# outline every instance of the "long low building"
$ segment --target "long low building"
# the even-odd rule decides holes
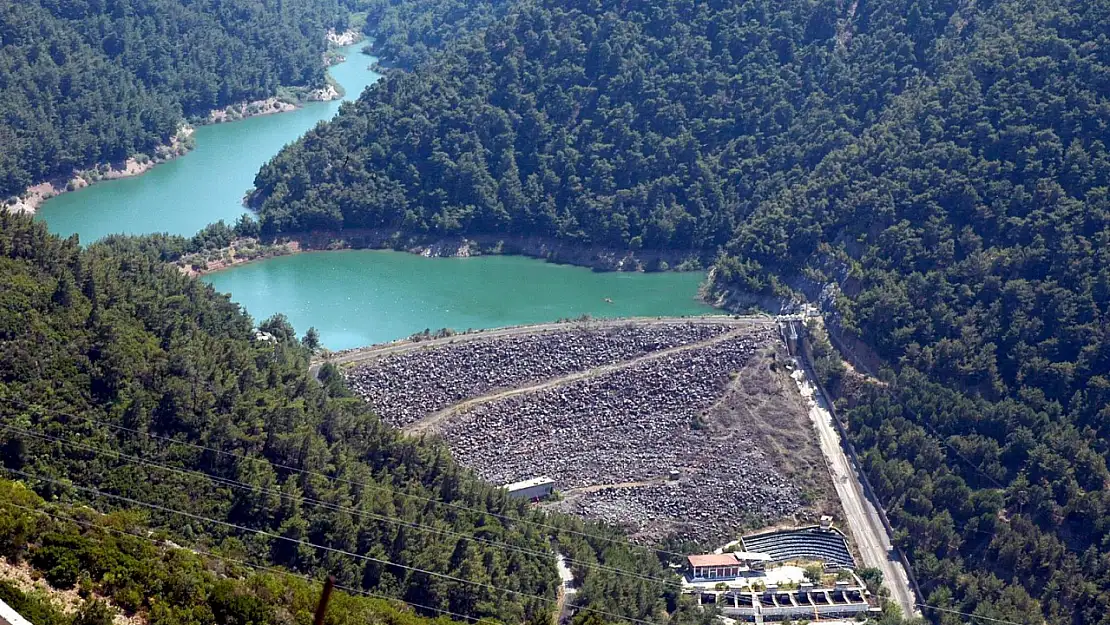
[[[772,587],[762,590],[735,591],[702,593],[702,603],[715,604],[725,616],[751,621],[812,620],[838,618],[849,618],[881,612],[869,599],[869,593],[862,585],[849,582],[838,582],[834,587],[816,587],[812,584],[802,584],[796,589],[780,589]]]
[[[767,562],[773,560],[769,554],[746,552],[727,552],[720,554],[713,554],[691,555],[687,557],[687,576],[692,581],[697,581],[733,579],[752,571],[763,571]]]

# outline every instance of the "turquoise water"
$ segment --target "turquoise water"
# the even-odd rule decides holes
[[[309,253],[271,259],[233,268],[203,277],[221,292],[227,292],[258,320],[283,311],[301,332],[315,325],[326,347],[340,349],[401,338],[423,330],[447,327],[459,330],[550,321],[587,314],[597,317],[683,315],[705,313],[710,308],[694,300],[701,274],[656,273],[652,274],[602,273],[520,257],[430,258],[382,250]],[[137,177],[101,183],[48,201],[37,214],[54,232],[67,236],[76,232],[86,244],[112,233],[139,234],[161,232],[190,236],[208,224],[221,219],[231,223],[244,212],[241,201],[259,168],[281,148],[339,110],[339,102],[309,104],[298,111],[197,128],[195,150]],[[354,98],[381,77],[367,68],[376,58],[361,53],[357,44],[346,49],[347,61],[330,69],[334,78],[346,89],[346,98]]]
[[[319,123],[335,116],[341,102],[313,102],[295,111],[200,127],[195,131],[196,149],[184,156],[160,165],[137,177],[101,182],[81,190],[61,195],[46,202],[38,211],[38,217],[45,220],[52,231],[64,236],[77,233],[86,244],[113,233],[140,234],[159,232],[190,236],[205,226],[222,219],[230,224],[244,212],[242,201],[261,165],[287,145]],[[353,99],[381,76],[367,68],[378,59],[361,52],[357,44],[345,49],[346,61],[331,68],[332,76],[346,89],[346,99]]]
[[[303,253],[239,266],[202,277],[219,291],[228,292],[259,320],[282,311],[301,334],[311,325],[319,330],[323,344],[334,350],[403,338],[426,329],[450,328],[464,330],[550,321],[587,314],[594,317],[697,315],[713,311],[695,299],[702,273],[637,273],[595,272],[585,268],[552,264],[519,256],[492,256],[472,258],[427,258],[402,252],[364,250]]]

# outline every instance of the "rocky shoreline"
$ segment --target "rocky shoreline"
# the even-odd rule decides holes
[[[275,96],[261,100],[233,104],[221,109],[210,111],[206,121],[207,124],[213,124],[239,120],[257,116],[261,116],[292,111],[298,108],[296,104]]]
[[[334,29],[327,31],[326,40],[330,45],[338,47],[343,47],[355,44],[365,38],[364,34],[358,30],[353,29],[349,29],[341,33],[337,33]]]
[[[337,100],[342,98],[343,94],[339,88],[329,80],[324,87],[314,89],[294,88],[290,90],[293,95],[276,96],[254,101],[236,103],[223,108],[211,111],[204,124],[211,124],[222,123],[260,116],[289,112],[297,110],[307,102],[324,102]]]
[[[58,176],[30,186],[20,195],[6,200],[0,199],[0,210],[15,212],[34,213],[46,201],[61,194],[81,189],[97,182],[132,177],[142,175],[158,165],[188,153],[194,146],[193,142],[194,126],[185,122],[168,144],[157,147],[154,156],[140,154],[121,162],[99,164],[89,169],[75,171],[69,176]],[[343,92],[329,80],[323,88],[298,91],[295,98],[275,96],[260,100],[236,103],[210,112],[207,117],[199,121],[201,125],[229,122],[257,116],[281,113],[297,110],[303,102],[332,101],[343,98]],[[359,31],[350,30],[343,33],[328,32],[326,36],[330,45],[344,46],[356,43],[364,37]]]
[[[168,144],[157,147],[154,155],[137,155],[120,162],[101,164],[89,169],[75,171],[69,176],[58,176],[28,187],[21,195],[7,200],[0,208],[13,212],[33,213],[46,201],[63,193],[78,190],[100,181],[126,178],[140,175],[163,163],[185,154],[193,148],[193,135],[195,130],[190,124],[183,124]]]
[[[304,102],[326,102],[340,99],[343,95],[335,85],[329,82],[322,88],[298,92],[295,97],[285,97],[275,96],[265,99],[233,104],[223,108],[211,111],[204,124],[214,124],[240,120],[252,117],[262,116],[295,111],[302,107]]]
[[[595,246],[585,246],[539,237],[484,235],[439,238],[407,235],[395,230],[371,229],[318,231],[287,235],[269,242],[261,242],[256,239],[239,239],[227,248],[199,253],[182,258],[178,263],[184,273],[196,276],[267,258],[295,253],[349,249],[384,249],[407,252],[427,257],[469,257],[485,255],[521,255],[557,263],[587,267],[599,271],[631,271],[704,270],[707,260],[693,250],[667,251],[633,251]],[[241,255],[237,251],[244,248],[255,250],[251,255]]]
[[[188,153],[195,147],[193,140],[195,126],[185,123],[167,145],[157,146],[155,156],[137,155],[121,162],[101,164],[89,169],[76,171],[70,176],[58,176],[31,186],[18,196],[0,204],[0,208],[15,212],[33,213],[46,201],[61,194],[84,188],[97,182],[139,176],[149,171],[158,165]],[[343,95],[335,85],[328,83],[323,88],[307,91],[299,95],[296,102],[276,96],[261,100],[234,104],[210,112],[200,125],[224,123],[253,117],[294,111],[301,107],[301,102],[330,101],[340,99]]]
[[[225,248],[186,255],[176,262],[177,267],[186,275],[194,277],[227,269],[236,266],[275,257],[289,255],[302,251],[299,244],[295,241],[272,244],[261,244],[253,237],[234,240],[231,245]]]

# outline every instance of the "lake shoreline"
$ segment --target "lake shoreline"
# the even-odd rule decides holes
[[[169,144],[156,146],[157,155],[143,160],[138,155],[121,162],[98,164],[88,169],[74,171],[71,176],[58,176],[28,187],[16,199],[15,203],[5,205],[6,209],[15,212],[35,213],[44,202],[57,196],[84,188],[103,181],[124,179],[143,175],[159,165],[188,154],[196,146],[191,140],[197,127],[242,121],[250,118],[296,111],[302,108],[306,102],[326,102],[340,99],[344,95],[330,83],[323,88],[308,92],[302,101],[291,102],[275,96],[261,100],[236,103],[209,112],[207,118],[195,124],[185,123]]]
[[[574,265],[604,272],[705,271],[707,261],[695,250],[660,251],[652,250],[629,251],[601,246],[587,246],[541,237],[490,235],[472,235],[468,237],[434,237],[406,235],[396,230],[378,229],[357,229],[338,232],[318,231],[286,235],[266,243],[254,238],[237,239],[228,247],[185,256],[176,262],[180,270],[189,276],[200,276],[267,259],[301,253],[346,250],[385,250],[400,251],[431,258],[460,258],[490,255],[524,256],[558,264]]]
[[[59,175],[27,187],[12,203],[10,199],[0,207],[10,212],[34,214],[43,203],[50,199],[63,194],[81,189],[106,180],[116,180],[139,176],[148,172],[159,165],[184,155],[193,149],[194,126],[184,122],[167,144],[157,146],[155,156],[135,155],[125,160],[111,163],[101,163],[87,169],[73,171],[69,176]]]
[[[601,272],[578,266],[543,262],[521,255],[491,255],[482,259],[450,258],[429,259],[416,254],[385,250],[342,250],[335,253],[295,253],[268,263],[247,263],[233,271],[218,271],[197,279],[249,311],[257,321],[282,312],[296,329],[315,327],[327,348],[337,350],[390,341],[443,327],[457,331],[551,322],[561,319],[678,316],[720,313],[699,298],[704,272]]]
[[[188,154],[196,146],[193,137],[197,127],[244,120],[248,118],[297,111],[307,103],[335,101],[344,98],[344,90],[329,78],[324,87],[317,89],[293,88],[296,97],[272,96],[266,99],[235,103],[210,111],[205,118],[193,122],[185,121],[167,144],[156,146],[154,156],[138,154],[121,161],[97,164],[87,169],[74,170],[70,175],[58,175],[29,186],[21,194],[5,200],[0,197],[0,209],[12,212],[33,214],[49,199],[105,181],[141,176],[159,165]],[[339,34],[329,31],[326,39],[336,47],[342,47],[341,42],[351,41],[348,46],[359,43],[361,34],[354,30]]]

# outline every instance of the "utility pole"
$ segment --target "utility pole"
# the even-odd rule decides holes
[[[335,576],[329,575],[324,584],[320,600],[317,607],[314,620],[314,625],[323,625],[328,604],[335,584]]]

